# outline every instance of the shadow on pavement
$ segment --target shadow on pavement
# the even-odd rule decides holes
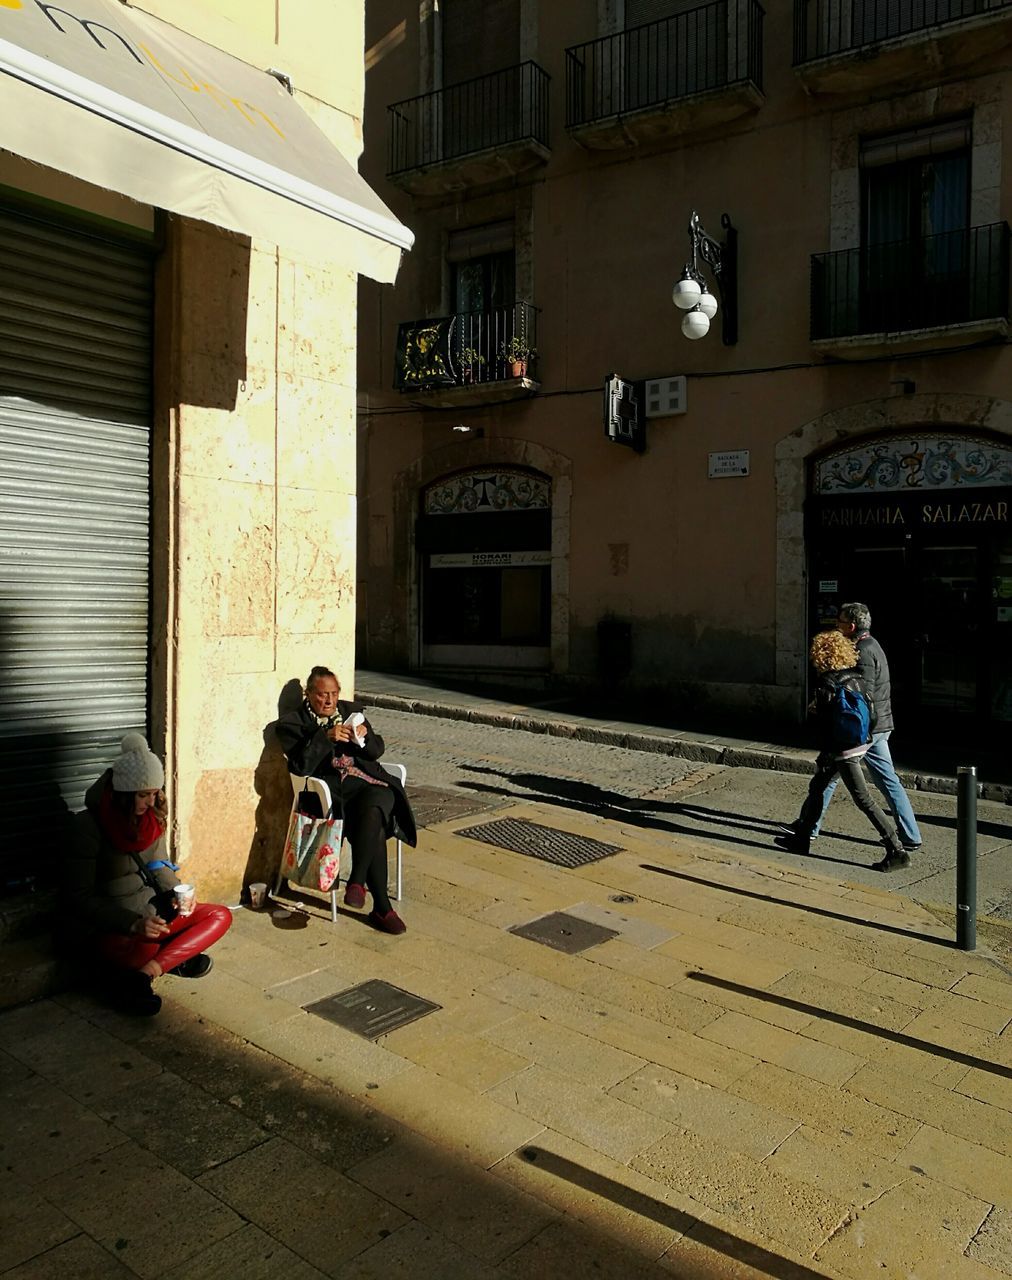
[[[512,773],[481,766],[464,765],[466,771],[500,777],[524,789],[519,791],[500,786],[464,781],[456,784],[463,789],[529,800],[532,791],[542,802],[650,829],[701,838],[708,834],[696,828],[649,816],[650,813],[670,813],[754,832],[770,837],[781,832],[782,825],[779,821],[671,802],[656,802],[634,798],[573,779],[560,779],[538,774]],[[721,832],[720,838],[723,842],[761,850],[768,855],[779,853],[770,844]],[[807,858],[853,868],[856,864],[853,860],[809,852]],[[875,842],[840,835],[835,838],[866,846]]]
[[[668,868],[644,863],[641,869],[697,884],[709,888],[771,904],[782,905],[802,912],[857,925],[949,948],[955,948],[954,940],[946,939],[893,925],[833,911],[788,899],[784,899]]]
[[[847,1015],[808,1004],[804,1002],[699,972],[690,972],[687,978],[718,988],[810,1015],[820,1020],[830,1022],[863,1032],[894,1043],[1008,1079],[1012,1079],[1012,1066],[997,1063],[881,1027]]]
[[[1000,823],[977,820],[976,827],[977,834],[1012,840],[1012,820],[1008,823]],[[955,816],[921,814],[916,815],[919,824],[935,826],[955,831],[957,827],[957,821]]]
[[[778,1280],[828,1280],[823,1273],[815,1271],[803,1264],[793,1262],[760,1246],[749,1243],[701,1220],[696,1219],[673,1206],[646,1195],[541,1147],[529,1146],[522,1150],[523,1158],[545,1172],[589,1191],[593,1194],[671,1229],[710,1249]]]

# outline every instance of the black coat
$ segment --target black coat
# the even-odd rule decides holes
[[[366,718],[366,735],[363,743],[334,743],[327,736],[327,727],[318,725],[315,717],[304,704],[296,711],[288,713],[276,723],[276,732],[287,759],[289,771],[296,775],[321,777],[333,785],[338,779],[330,763],[335,754],[350,756],[362,772],[385,782],[394,791],[395,801],[393,814],[394,834],[413,847],[417,843],[416,823],[401,782],[378,763],[385,749],[384,739],[374,731]],[[363,710],[360,703],[339,700],[333,723],[341,723],[353,712]],[[335,801],[340,801],[339,781]]]

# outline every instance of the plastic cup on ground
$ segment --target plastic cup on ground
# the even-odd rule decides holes
[[[249,884],[250,905],[253,910],[262,910],[265,904],[267,891],[267,883],[259,882]]]
[[[191,884],[177,884],[173,890],[174,899],[179,915],[186,916],[191,915],[195,907],[195,887]]]

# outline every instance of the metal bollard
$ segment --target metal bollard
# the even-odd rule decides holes
[[[959,949],[972,952],[976,947],[977,873],[976,862],[977,806],[977,772],[975,766],[959,766],[957,770],[957,799],[956,942]]]

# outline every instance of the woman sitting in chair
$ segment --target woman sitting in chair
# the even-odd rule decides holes
[[[375,733],[362,713],[360,704],[339,700],[340,685],[333,672],[322,666],[314,666],[306,682],[306,696],[301,708],[282,717],[276,724],[277,736],[285,752],[291,774],[319,777],[329,782],[336,812],[344,818],[344,833],[352,848],[352,866],[344,896],[345,904],[358,909],[365,905],[366,887],[373,896],[373,909],[368,918],[374,926],[390,934],[404,934],[406,927],[392,907],[388,894],[387,839],[394,834],[413,847],[416,843],[416,825],[402,785],[377,762],[385,749],[383,738]]]

